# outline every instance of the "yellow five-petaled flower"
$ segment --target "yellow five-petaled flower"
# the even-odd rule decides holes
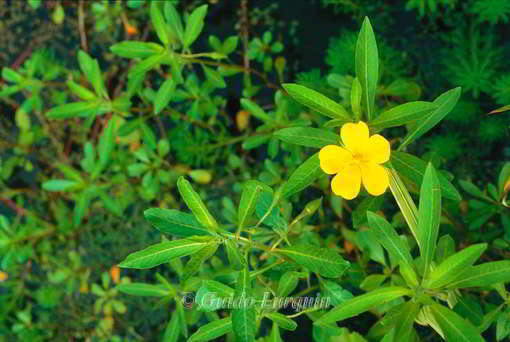
[[[335,174],[332,180],[331,185],[333,192],[337,195],[349,200],[355,198],[359,193],[362,181],[366,190],[372,195],[377,196],[383,194],[389,185],[389,177],[388,172],[384,167],[380,165],[388,161],[390,157],[390,144],[385,138],[378,134],[375,134],[369,137],[369,130],[367,124],[361,121],[357,123],[347,123],[342,126],[340,136],[346,148],[336,145],[328,145],[322,148],[319,153],[320,166],[323,171],[328,174]]]

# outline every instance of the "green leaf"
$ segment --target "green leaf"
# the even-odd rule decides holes
[[[84,216],[90,201],[90,196],[89,191],[81,191],[83,192],[79,193],[77,198],[73,212],[73,225],[75,228],[79,226]]]
[[[419,233],[418,226],[418,210],[406,187],[391,163],[392,167],[390,170],[390,179],[389,186],[394,197],[404,218],[407,223],[410,230],[413,236],[420,246],[421,241],[418,237]]]
[[[100,164],[102,169],[107,163],[114,148],[115,144],[115,138],[114,134],[115,124],[115,120],[109,120],[107,125],[102,134],[99,140],[98,152],[99,158],[99,166]]]
[[[179,318],[176,314],[172,315],[169,322],[165,330],[165,331],[162,342],[178,342],[179,336],[180,335]]]
[[[220,88],[225,88],[226,86],[225,80],[223,78],[219,72],[213,69],[209,68],[202,64],[202,67],[207,78],[215,87]]]
[[[264,134],[266,135],[253,136],[246,139],[242,145],[243,150],[250,150],[255,148],[265,143],[271,138],[271,134]]]
[[[124,284],[120,284],[116,286],[116,289],[121,292],[130,295],[138,296],[159,297],[163,297],[173,295],[168,288],[162,285],[154,285],[142,283],[128,283]]]
[[[201,265],[215,253],[219,245],[215,242],[212,242],[203,247],[202,249],[195,253],[193,255],[184,268],[183,274],[180,276],[182,282],[185,282],[187,280],[199,270]]]
[[[436,109],[437,107],[433,102],[415,101],[402,104],[385,111],[372,121],[370,122],[370,126],[377,130],[380,130],[386,128],[404,125],[422,118]]]
[[[353,120],[343,106],[316,91],[297,84],[286,83],[281,85],[292,98],[301,104],[317,112],[334,119],[341,119],[346,121],[344,122],[349,122]]]
[[[355,55],[355,63],[356,75],[362,87],[362,102],[367,114],[367,121],[371,121],[375,116],[375,101],[376,91],[379,74],[379,65],[378,50],[373,30],[371,25],[369,19],[365,16],[357,41]]]
[[[176,86],[175,80],[173,78],[169,78],[164,82],[158,90],[156,97],[154,101],[154,114],[158,114],[167,106],[171,99],[174,93]]]
[[[233,297],[234,295],[234,289],[217,281],[211,280],[204,280],[201,286],[205,286],[209,291],[216,293],[221,297]]]
[[[189,47],[197,38],[201,32],[203,28],[204,24],[204,19],[207,13],[208,5],[202,5],[194,10],[190,15],[187,22],[184,34],[183,42],[185,47]]]
[[[77,55],[79,64],[82,71],[84,75],[92,85],[94,87],[95,91],[98,96],[107,98],[108,95],[104,86],[98,62],[96,59],[92,59],[87,53],[82,50],[79,50]]]
[[[157,266],[167,262],[173,259],[193,254],[203,248],[209,241],[199,241],[195,240],[181,239],[182,240],[166,241],[153,245],[143,250],[132,253],[127,256],[125,260],[121,262],[120,267],[127,268],[145,269]]]
[[[144,211],[145,218],[157,229],[163,233],[181,237],[187,237],[199,235],[211,235],[210,230],[202,226],[193,215],[181,212],[174,209],[151,208]]]
[[[182,23],[181,18],[179,14],[170,1],[166,1],[164,5],[164,11],[165,17],[169,27],[174,34],[179,40],[182,44],[184,40],[184,29]]]
[[[418,236],[421,256],[424,264],[424,278],[428,275],[430,265],[435,255],[435,250],[438,237],[441,214],[441,193],[439,184],[434,167],[429,162],[421,185],[418,218],[418,224],[419,232]]]
[[[158,1],[152,1],[150,7],[150,14],[152,25],[156,32],[160,41],[166,46],[169,44],[169,38],[167,28],[162,14],[160,10]]]
[[[483,342],[485,341],[474,326],[469,322],[461,317],[451,310],[439,304],[434,304],[427,307],[442,331],[446,341],[464,342],[476,342],[478,341]]]
[[[240,101],[243,108],[251,113],[253,116],[266,123],[271,123],[273,120],[259,105],[252,101],[248,99],[242,98]]]
[[[298,274],[297,272],[293,271],[288,271],[283,274],[280,279],[278,284],[277,295],[279,297],[285,297],[287,296],[294,291],[297,286],[299,281]]]
[[[350,299],[354,298],[353,297],[352,293],[351,293],[335,282],[329,280],[321,279],[320,284],[322,290],[326,296],[331,298],[331,304],[335,306],[339,305]]]
[[[394,286],[390,286],[375,290],[365,294],[349,299],[325,314],[318,320],[314,322],[314,325],[332,323],[356,316],[364,312],[388,302],[401,297],[411,295],[412,290],[406,288]]]
[[[477,187],[472,183],[468,181],[460,180],[459,179],[459,184],[462,188],[466,192],[474,197],[476,197],[489,202],[493,202],[493,200]]]
[[[444,235],[439,238],[436,249],[436,253],[435,257],[436,263],[439,263],[443,261],[448,257],[455,253],[455,242],[451,236],[449,235]]]
[[[233,269],[238,270],[239,270],[246,266],[244,258],[242,256],[238,246],[234,241],[230,240],[226,240],[225,242],[225,246],[227,253],[227,257],[229,262]]]
[[[97,96],[92,92],[86,88],[76,83],[71,80],[67,80],[67,85],[71,91],[73,93],[81,99],[85,101],[89,101],[96,100]]]
[[[510,162],[506,162],[503,167],[499,175],[498,180],[498,191],[501,197],[502,195],[503,197],[505,183],[510,179]]]
[[[286,330],[293,331],[297,328],[297,323],[293,320],[282,314],[275,312],[271,313],[269,313],[265,314],[265,317],[269,318],[269,319],[278,324],[278,326]]]
[[[203,225],[208,228],[214,231],[218,229],[218,225],[215,219],[209,212],[207,208],[198,194],[192,187],[190,183],[182,176],[180,176],[177,182],[177,186],[180,194],[182,198],[197,220]]]
[[[285,199],[303,190],[315,182],[318,178],[324,174],[320,167],[320,162],[318,157],[318,153],[316,153],[310,157],[295,170],[290,176],[288,180],[284,185],[282,195]]]
[[[415,341],[412,338],[414,321],[418,314],[420,310],[420,306],[416,302],[410,301],[406,302],[402,308],[401,320],[398,322],[396,331],[395,336],[398,336],[398,341]]]
[[[326,130],[317,128],[303,127],[290,127],[288,128],[284,128],[274,132],[273,135],[279,139],[285,142],[303,146],[321,148],[327,145],[332,145],[338,144],[339,140],[339,136],[331,131]]]
[[[162,61],[166,56],[166,54],[160,54],[156,55],[153,55],[145,59],[138,63],[132,68],[130,69],[129,74],[130,77],[134,77],[142,73],[144,73],[154,68],[162,62]]]
[[[101,111],[101,107],[100,103],[96,102],[76,102],[55,107],[49,110],[46,114],[47,117],[51,119],[64,119],[76,117],[87,117],[93,115],[98,115],[102,114],[107,111]]]
[[[42,189],[53,192],[66,191],[70,191],[78,189],[82,183],[79,182],[74,180],[60,179],[52,179],[54,180],[49,180],[42,183]]]
[[[510,282],[510,261],[506,260],[489,262],[474,266],[473,266],[458,276],[454,281],[450,282],[446,287],[450,288],[487,287],[499,283],[505,283]]]
[[[251,281],[248,268],[246,266],[240,273],[237,282],[234,297],[239,304],[239,307],[232,310],[232,325],[234,334],[237,342],[252,342],[255,340],[256,328],[256,315],[255,308],[251,303],[250,297],[252,296]]]
[[[362,88],[358,78],[354,78],[351,89],[351,107],[352,111],[354,114],[355,120],[358,121],[361,119],[361,112],[362,114],[361,108],[362,92]]]
[[[20,83],[22,80],[23,82],[23,76],[14,70],[8,67],[3,67],[2,70],[2,78],[7,81],[13,83]]]
[[[434,100],[433,103],[437,108],[425,118],[417,122],[415,126],[411,129],[403,140],[399,147],[399,151],[409,144],[420,137],[427,132],[443,119],[455,106],[461,94],[461,88],[457,87],[444,93]]]
[[[369,224],[377,239],[389,253],[392,256],[397,260],[405,262],[410,266],[414,263],[408,247],[405,243],[399,236],[393,227],[382,217],[372,212],[368,211],[366,212]]]
[[[261,182],[254,180],[250,180],[244,184],[239,206],[238,211],[238,229],[242,229],[247,221],[253,214],[255,210],[257,201],[260,194],[263,190],[268,188],[268,186]]]
[[[121,57],[128,58],[146,58],[156,54],[160,54],[164,51],[164,47],[160,45],[155,43],[151,43],[134,41],[124,41],[115,44],[110,47],[110,51],[117,55]]]
[[[427,165],[428,164],[419,158],[407,153],[396,151],[391,151],[391,164],[399,174],[418,186],[421,184]],[[456,201],[460,201],[461,197],[459,193],[447,178],[440,172],[437,175],[440,185],[442,197]]]
[[[295,245],[280,249],[275,249],[275,251],[287,257],[310,270],[310,271],[315,272],[325,277],[329,277],[333,278],[340,277],[350,265],[350,263],[342,258],[337,252],[327,248],[321,248],[310,245]]]
[[[446,259],[433,270],[430,273],[429,277],[424,279],[423,284],[424,287],[432,289],[436,289],[448,285],[460,277],[465,275],[465,272],[471,274],[471,267],[480,257],[487,247],[486,243],[479,243],[466,248],[452,255]]]
[[[232,331],[232,319],[229,317],[214,321],[200,327],[186,342],[198,342],[214,340],[215,339]]]

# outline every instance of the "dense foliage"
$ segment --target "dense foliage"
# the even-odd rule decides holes
[[[342,0],[296,1],[200,0],[52,1],[0,2],[1,29],[0,138],[0,341],[295,341],[503,341],[510,336],[510,295],[505,286],[510,280],[510,218],[509,214],[510,170],[508,138],[510,100],[509,29],[510,6],[506,0]]]

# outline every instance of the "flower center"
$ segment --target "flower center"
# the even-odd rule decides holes
[[[361,153],[354,153],[352,154],[354,159],[355,160],[359,163],[363,163],[368,161],[368,160],[367,156]]]

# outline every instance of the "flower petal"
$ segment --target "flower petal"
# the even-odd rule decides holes
[[[377,164],[381,164],[387,162],[390,157],[390,145],[389,141],[379,134],[375,134],[370,137],[368,141],[367,147],[367,151],[364,153],[369,161]]]
[[[361,171],[359,166],[355,164],[350,164],[346,166],[332,179],[331,186],[334,194],[342,197],[348,200],[355,198],[359,194],[361,183]]]
[[[374,196],[379,196],[385,192],[389,185],[389,178],[388,171],[382,166],[375,163],[362,163],[361,166],[361,172],[363,184],[366,189],[368,193]]]
[[[369,137],[369,131],[368,126],[363,122],[361,121],[357,123],[347,123],[342,126],[341,131],[341,138],[347,149],[354,153],[358,153],[365,149],[367,145]]]
[[[327,145],[320,150],[319,154],[320,166],[323,171],[328,174],[335,174],[339,172],[349,163],[353,160],[352,154],[345,149],[337,145]]]

